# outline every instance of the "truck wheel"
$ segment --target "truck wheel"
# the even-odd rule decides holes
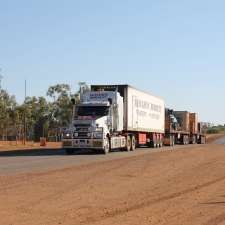
[[[172,148],[175,144],[174,136],[170,136],[170,145]]]
[[[126,150],[127,152],[131,151],[131,144],[132,146],[131,139],[131,138],[128,134],[127,139]]]
[[[188,146],[190,144],[190,140],[189,136],[187,136],[186,143]]]
[[[183,136],[182,144],[185,145],[187,144],[187,140],[186,136]]]
[[[201,144],[206,144],[206,139],[203,135],[201,138]]]
[[[65,151],[67,155],[71,155],[74,154],[74,149],[65,149]]]
[[[204,143],[202,144],[206,144],[206,140],[207,141],[205,136],[204,138]]]
[[[193,136],[192,139],[191,144],[196,144],[196,136]]]
[[[164,147],[163,146],[163,140],[160,140],[160,148]]]
[[[175,146],[175,137],[173,135],[172,140],[172,146]]]
[[[108,154],[110,150],[110,145],[109,140],[110,139],[106,138],[105,144],[103,152],[104,154]]]
[[[131,151],[134,151],[136,148],[136,141],[135,136],[132,136],[131,139]]]
[[[156,147],[159,148],[160,146],[160,140],[157,136]]]

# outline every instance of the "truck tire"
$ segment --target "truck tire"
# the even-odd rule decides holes
[[[194,136],[196,135],[192,136],[192,139],[191,144],[196,144],[196,136]]]
[[[163,146],[163,140],[160,139],[160,146],[158,147],[162,148]]]
[[[175,138],[172,134],[172,136],[170,136],[170,145],[172,148],[175,144]]]
[[[157,148],[157,143],[154,139],[151,146],[153,148]]]
[[[158,142],[157,144],[158,140],[156,138],[152,138],[154,139],[150,141],[149,146],[151,148],[157,148],[157,146]]]
[[[182,143],[183,145],[187,145],[187,141],[188,139],[186,135],[184,135],[182,139]]]
[[[131,151],[134,151],[136,148],[136,140],[135,136],[132,136],[131,139]]]
[[[188,145],[190,141],[189,138],[189,136],[185,135],[184,138],[184,145]]]
[[[131,138],[128,134],[126,142],[126,146],[125,150],[128,152],[131,151],[131,144],[132,146],[131,142]]]
[[[206,144],[206,138],[203,136],[201,136],[201,144]]]
[[[160,146],[160,140],[158,136],[157,139],[157,146],[155,147],[159,148]]]
[[[105,144],[103,152],[104,154],[108,154],[110,150],[110,143],[108,138],[106,138]]]
[[[67,155],[71,155],[74,154],[74,149],[65,149],[65,151]]]

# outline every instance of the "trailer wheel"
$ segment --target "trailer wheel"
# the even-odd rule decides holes
[[[126,143],[127,141],[126,146],[126,150],[127,152],[131,151],[131,145],[132,147],[131,138],[128,134],[127,138]]]
[[[187,136],[187,145],[191,144],[190,143],[190,138],[191,137]]]
[[[194,136],[196,135],[192,136],[192,139],[191,144],[196,144],[196,136]]]
[[[183,139],[182,142],[183,145],[187,145],[187,136],[185,134],[182,139]]]
[[[148,146],[151,148],[156,148],[157,146],[157,145],[155,141],[156,140],[152,140],[149,144]]]
[[[175,136],[172,136],[172,146],[175,146]]]
[[[185,145],[185,136],[183,136],[182,141],[182,145]]]
[[[132,136],[131,139],[131,151],[134,151],[136,148],[136,140],[135,136]]]
[[[206,144],[206,138],[203,136],[201,136],[201,144]]]
[[[189,136],[186,136],[186,144],[187,146],[190,142],[190,140]]]
[[[175,144],[175,140],[174,136],[170,136],[170,145],[172,148]]]
[[[158,147],[162,148],[163,146],[163,140],[160,139],[160,146]]]
[[[157,138],[153,138],[153,140],[149,143],[149,147],[153,148],[157,148],[158,144],[158,142]]]
[[[156,146],[156,148],[159,148],[160,146],[160,141],[159,137],[157,137]]]
[[[206,140],[207,142],[205,135],[204,138],[204,143],[202,144],[206,144]]]
[[[106,138],[105,144],[103,152],[104,154],[108,154],[110,150],[110,143],[108,138]]]
[[[67,155],[71,155],[74,154],[74,149],[65,149],[65,151]]]

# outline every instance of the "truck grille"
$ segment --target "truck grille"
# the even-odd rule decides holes
[[[88,134],[87,136],[88,132],[79,132],[78,134],[78,138],[87,138],[88,136]]]
[[[77,127],[77,132],[88,132],[88,128],[84,127],[79,127],[78,129]]]
[[[80,126],[76,126],[76,131],[73,133],[78,133],[78,137],[77,137],[74,135],[75,138],[88,138],[88,133],[90,133],[89,129],[90,127],[90,125],[86,126],[88,125],[78,125]]]

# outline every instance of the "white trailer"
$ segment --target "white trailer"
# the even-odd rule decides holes
[[[163,144],[163,139],[165,131],[165,104],[164,100],[160,98],[143,91],[137,89],[131,86],[127,85],[92,85],[91,88],[92,91],[99,91],[103,90],[106,91],[115,91],[119,93],[123,98],[124,104],[123,114],[124,126],[123,133],[130,136],[133,141],[135,139],[136,146],[141,145],[146,145],[153,147],[161,147]]]
[[[138,90],[130,86],[126,86],[126,96],[124,97],[125,103],[126,101],[125,107],[126,113],[124,119],[125,117],[126,125],[125,130],[132,131],[143,132],[147,132],[164,133],[165,121],[165,109],[164,102],[163,100],[159,98],[144,92]]]

